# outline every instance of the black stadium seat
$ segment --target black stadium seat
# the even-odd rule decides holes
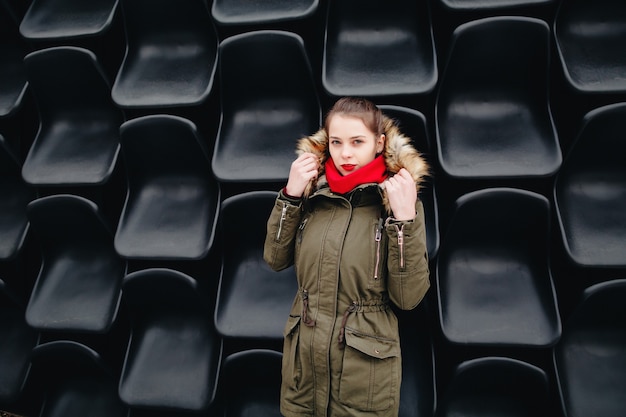
[[[563,338],[553,349],[553,355],[560,399],[565,417],[582,417],[591,416],[618,417],[626,415],[626,406],[623,395],[623,388],[626,383],[626,309],[626,279],[617,279],[599,283],[585,289],[579,303],[572,313],[564,322]]]
[[[515,178],[546,177],[554,174],[559,169],[562,157],[548,99],[548,90],[550,30],[547,24],[539,19],[520,17],[492,17],[465,23],[454,31],[436,102],[436,131],[440,164],[444,172],[452,177],[476,179],[493,178],[511,179]]]
[[[252,349],[233,353],[225,357],[220,373],[219,384],[219,396],[221,400],[218,406],[218,416],[223,417],[274,417],[280,415],[279,406],[282,354],[277,351],[262,349]]]
[[[558,341],[561,331],[561,325],[549,262],[550,206],[545,197],[529,191],[503,188],[480,190],[464,195],[457,200],[454,213],[440,249],[436,270],[436,280],[439,303],[441,329],[446,340],[460,346],[550,347]]]
[[[550,416],[550,390],[548,377],[545,371],[538,367],[529,363],[506,357],[482,357],[465,361],[457,366],[451,382],[442,396],[442,400],[438,406],[436,417],[541,417]]]
[[[324,44],[322,75],[323,88],[332,96],[354,95],[371,97],[382,96],[424,95],[429,93],[434,89],[438,79],[437,60],[433,37],[429,6],[427,2],[408,0],[396,1],[384,4],[374,0],[344,0],[328,2],[328,11]]]
[[[23,388],[30,372],[30,353],[32,349],[39,342],[39,333],[27,324],[24,318],[25,302],[18,297],[4,281],[0,278],[0,341],[0,370],[0,406],[16,402],[22,393]]]
[[[211,11],[212,16],[216,23],[222,25],[255,25],[305,19],[315,13],[320,4],[319,0],[277,0],[258,2],[252,2],[245,0],[213,0]]]
[[[28,84],[23,66],[23,57],[27,52],[29,47],[19,33],[18,23],[10,12],[10,7],[3,2],[0,6],[0,55],[3,59],[0,59],[0,119],[11,116],[17,112],[21,107],[26,93]]]
[[[153,268],[133,272],[124,278],[123,299],[129,312],[131,328],[130,339],[119,384],[119,396],[130,407],[200,412],[208,409],[214,399],[222,350],[222,341],[214,331],[208,300],[198,291],[197,283],[192,277],[174,270]]]
[[[592,110],[585,116],[576,141],[572,145],[554,184],[554,195],[562,238],[568,258],[577,265],[587,267],[595,267],[626,268],[626,143],[623,132],[626,127],[626,103],[617,103]]]
[[[29,225],[26,210],[27,205],[35,196],[35,192],[24,183],[21,174],[21,164],[4,137],[0,133],[0,237],[0,260],[7,260],[14,259],[21,251],[28,233]]]
[[[291,163],[295,156],[296,142],[300,137],[314,133],[321,125],[321,112],[319,98],[315,88],[313,76],[302,38],[294,33],[282,31],[254,31],[226,38],[220,45],[219,71],[221,98],[221,118],[216,140],[212,166],[215,175],[220,182],[263,182],[286,181]]]
[[[37,346],[33,349],[33,370],[39,382],[42,405],[38,417],[83,417],[87,416],[100,417],[127,417],[128,409],[120,400],[117,394],[117,378],[115,370],[110,368],[98,352],[86,345],[78,342],[66,340],[53,340]]]
[[[217,331],[224,337],[240,339],[248,342],[255,339],[278,342],[282,341],[284,327],[294,298],[297,293],[297,283],[293,267],[279,272],[272,271],[263,259],[263,246],[265,238],[267,219],[275,203],[277,192],[265,191],[254,191],[230,197],[223,202],[220,215],[220,258],[222,263],[216,310],[214,314]]]
[[[113,235],[96,204],[82,197],[71,195],[53,195],[35,200],[28,205],[28,216],[34,232],[38,238],[41,247],[42,265],[30,298],[26,312],[26,321],[34,328],[42,330],[87,333],[106,333],[111,327],[116,318],[121,297],[122,280],[126,271],[126,262],[118,256],[113,247]]]
[[[122,111],[115,106],[110,96],[110,84],[95,55],[90,50],[74,47],[54,47],[29,53],[24,60],[30,88],[38,109],[40,126],[23,166],[22,175],[27,183],[38,186],[73,186],[82,185],[93,186],[105,184],[114,172],[119,152],[119,126],[125,120]]]
[[[205,143],[193,122],[180,117],[165,114],[144,116],[127,121],[121,127],[121,142],[128,183],[127,197],[119,222],[115,237],[115,248],[121,256],[134,259],[201,260],[207,255],[212,245],[220,200],[219,186],[212,175]]]
[[[62,40],[100,35],[109,30],[118,6],[119,0],[91,0],[87,2],[72,0],[33,0],[20,24],[20,32],[24,38],[31,40]]]
[[[120,0],[123,12],[126,34],[126,52],[112,88],[112,97],[121,108],[157,108],[199,105],[206,100],[212,89],[216,67],[218,40],[214,25],[204,0],[189,0],[182,2],[174,0]]]
[[[596,0],[592,2],[581,0],[560,0],[553,27],[559,59],[566,80],[572,89],[584,93],[626,93],[626,54],[623,53],[626,40],[626,3],[618,0]]]

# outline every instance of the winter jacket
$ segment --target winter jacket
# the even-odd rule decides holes
[[[304,198],[296,201],[280,191],[268,221],[263,257],[271,268],[278,270],[294,265],[299,286],[284,331],[281,397],[281,412],[285,417],[398,416],[401,376],[401,356],[397,319],[390,305],[392,301],[399,309],[414,309],[430,287],[423,207],[419,199],[416,206],[417,215],[412,221],[397,221],[392,218],[385,192],[379,184],[362,184],[344,196],[334,193],[328,188],[323,169],[328,141],[324,130],[298,141],[298,152],[312,152],[320,156],[321,166],[318,178],[305,192]],[[428,169],[424,160],[390,119],[385,118],[386,141],[384,155],[388,171],[391,176],[404,166],[411,173],[419,190]]]

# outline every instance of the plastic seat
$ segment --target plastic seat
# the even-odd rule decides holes
[[[126,262],[117,255],[113,247],[113,235],[97,206],[92,202],[82,197],[71,195],[53,195],[32,201],[28,206],[28,217],[41,246],[42,264],[26,310],[26,319],[29,325],[39,330],[99,333],[106,333],[111,327],[116,318],[120,301],[122,280],[126,271]]]
[[[263,260],[263,248],[266,232],[267,220],[276,199],[276,192],[264,191],[253,191],[230,197],[223,202],[220,214],[220,242],[222,266],[215,313],[215,324],[218,331],[224,338],[252,339],[282,342],[284,325],[289,313],[294,297],[297,292],[297,281],[292,267],[279,272],[272,271]]]
[[[549,262],[550,207],[547,198],[529,191],[503,188],[494,188],[472,192],[459,198],[447,232],[443,240],[436,266],[437,291],[439,302],[440,324],[445,340],[458,345],[517,347],[550,347],[559,340],[561,327]]]
[[[417,308],[411,311],[395,311],[399,318],[400,339],[402,355],[402,383],[400,387],[400,400],[399,417],[432,417],[435,409],[437,394],[435,372],[435,363],[433,342],[429,327],[428,304],[424,300]]]
[[[548,5],[554,3],[556,0],[437,0],[442,4],[449,9],[457,11],[467,11],[486,10],[507,9],[517,7],[521,7],[539,5]]]
[[[213,18],[219,25],[225,25],[260,24],[299,20],[309,17],[316,11],[319,5],[319,0],[281,0],[265,1],[260,3],[243,0],[214,0],[212,5],[211,12]]]
[[[386,96],[430,93],[434,88],[438,79],[437,61],[433,37],[429,6],[426,2],[417,2],[410,0],[396,1],[382,7],[380,3],[374,0],[345,0],[338,2],[329,2],[323,57],[322,82],[324,89],[330,94],[336,96]]]
[[[568,84],[576,91],[584,93],[595,93],[626,92],[626,57],[623,52],[623,46],[626,41],[626,3],[618,0],[602,0],[591,3],[583,0],[560,1],[555,17],[553,30],[559,58]]]
[[[626,383],[626,314],[626,280],[621,279],[597,283],[586,289],[580,302],[571,315],[565,322],[562,340],[555,347],[553,352],[556,375],[562,408],[565,417],[584,417],[589,416],[620,417],[626,415],[626,405],[624,401],[623,388]]]
[[[72,47],[54,47],[29,53],[24,59],[30,87],[38,107],[40,122],[39,130],[25,160],[22,171],[23,179],[30,184],[40,186],[57,186],[100,185],[106,183],[113,173],[119,152],[119,127],[124,119],[122,112],[115,106],[110,97],[110,85],[95,55],[87,49]]]
[[[222,350],[222,340],[215,334],[212,324],[212,315],[209,309],[209,301],[198,292],[196,280],[187,275],[171,269],[147,269],[134,272],[125,277],[123,289],[123,299],[128,309],[131,322],[131,335],[119,383],[119,396],[130,407],[172,410],[202,411],[207,409],[213,401],[217,383],[217,377]]]
[[[216,69],[218,38],[205,0],[190,0],[182,2],[174,0],[121,0],[126,32],[127,49],[112,89],[113,100],[123,108],[140,108],[173,107],[198,105],[205,101],[211,91]]]
[[[378,105],[384,114],[396,121],[404,134],[412,139],[415,147],[428,161],[431,166],[434,166],[436,156],[431,153],[433,148],[428,133],[427,121],[424,115],[419,111],[405,107],[393,105]],[[429,256],[431,260],[436,258],[440,242],[440,237],[438,223],[437,195],[434,181],[431,180],[421,192],[420,198],[424,206],[426,222],[426,230],[427,248]]]
[[[220,198],[219,186],[211,174],[206,146],[194,123],[181,117],[166,115],[150,115],[127,121],[121,126],[121,142],[128,180],[128,192],[115,237],[115,248],[122,257],[137,259],[182,260],[201,260],[207,255],[212,245]]]
[[[626,267],[626,165],[624,161],[626,146],[622,132],[626,127],[626,103],[619,103],[598,108],[588,113],[584,118],[576,140],[573,144],[553,185],[560,230],[568,258],[579,266],[596,267]]]
[[[30,372],[30,353],[33,347],[38,343],[39,337],[38,333],[26,323],[24,316],[25,306],[21,301],[7,286],[4,281],[0,278],[0,341],[0,370],[0,405],[12,403],[18,399]]]
[[[20,32],[23,37],[32,40],[56,40],[86,37],[91,36],[97,36],[108,30],[111,25],[118,6],[118,0],[95,0],[87,2],[72,0],[33,0],[20,24]]]
[[[0,135],[0,194],[3,198],[0,198],[0,260],[12,260],[20,253],[29,230],[29,224],[26,212],[27,205],[35,196],[34,190],[30,189],[24,182],[21,176],[21,167],[19,161],[2,135]]]
[[[550,415],[550,391],[545,371],[531,364],[514,359],[503,357],[483,357],[466,361],[458,365],[452,379],[445,392],[437,410],[436,417],[534,417]]]
[[[12,116],[21,106],[27,90],[28,84],[24,68],[23,59],[27,52],[28,48],[24,41],[19,34],[19,23],[13,18],[8,5],[0,4],[0,55],[3,59],[0,59],[0,119]]]
[[[562,158],[548,99],[549,54],[550,34],[548,25],[540,19],[518,17],[491,17],[477,20],[461,25],[454,31],[444,73],[442,77],[436,101],[435,121],[440,164],[445,173],[455,178],[539,178],[552,175],[559,169]]]
[[[310,66],[301,37],[292,33],[280,31],[256,31],[233,36],[222,41],[220,47],[221,117],[212,164],[213,171],[220,182],[275,182],[286,181],[291,163],[295,157],[295,146],[299,138],[317,131],[321,123],[321,109]]]
[[[55,417],[59,416],[70,417],[127,417],[128,409],[120,400],[117,394],[117,378],[98,352],[83,344],[66,340],[56,340],[39,345],[33,349],[33,373],[37,373],[38,377],[41,382],[43,402],[39,417]]]
[[[248,416],[261,417],[272,417],[281,415],[279,409],[281,376],[281,366],[282,354],[276,351],[264,349],[252,349],[233,353],[225,358],[220,374],[218,395],[219,399],[219,415],[223,417],[244,417]]]

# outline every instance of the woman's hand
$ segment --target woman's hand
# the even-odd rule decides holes
[[[318,173],[319,165],[318,157],[311,153],[304,153],[292,162],[288,180],[286,187],[286,192],[289,196],[296,197],[301,197],[310,181],[317,177]]]
[[[417,200],[417,191],[415,182],[409,172],[403,167],[397,174],[384,181],[385,190],[386,190],[389,202],[394,218],[398,220],[411,220],[415,218],[416,214],[415,208]]]

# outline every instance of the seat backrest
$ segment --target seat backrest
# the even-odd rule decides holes
[[[322,85],[329,94],[336,96],[356,95],[369,97],[380,96],[399,96],[411,94],[428,94],[434,89],[438,78],[437,63],[429,5],[425,2],[417,2],[410,0],[402,0],[384,4],[375,0],[346,0],[337,2],[328,2],[328,10],[326,22],[322,70]]]
[[[209,11],[205,0],[193,0],[182,2],[174,0],[120,0],[124,16],[128,48],[132,49],[156,47],[168,47],[199,45],[212,46],[215,36]]]
[[[282,354],[277,351],[262,349],[251,349],[232,353],[225,358],[220,373],[218,394],[220,411],[224,417],[238,417],[252,414],[256,417],[269,417],[279,415],[281,370]]]
[[[552,346],[560,336],[561,326],[549,262],[550,205],[545,197],[529,191],[506,188],[494,188],[474,191],[459,198],[439,252],[436,269],[437,291],[440,302],[440,322],[445,337],[450,341],[467,345],[502,346]]]
[[[626,102],[601,107],[591,111],[584,118],[577,137],[565,159],[554,184],[555,204],[567,257],[577,265],[603,267],[626,267],[626,165],[625,161],[626,147],[623,132],[626,127]]]
[[[119,266],[125,263],[118,259],[112,245],[112,232],[96,204],[80,196],[65,194],[56,194],[34,200],[28,206],[28,217],[41,245],[44,264],[48,262],[52,263],[70,258],[77,262],[101,262],[103,266],[109,264],[113,270],[115,265]]]
[[[98,60],[94,53],[86,49],[68,46],[63,46],[38,50],[30,53],[24,59],[25,65],[30,87],[37,105],[43,129],[52,129],[55,123],[86,126],[95,122],[108,122],[117,129],[123,120],[122,112],[115,106],[110,96],[111,88],[109,81]]]
[[[547,93],[549,53],[549,26],[539,19],[519,17],[494,17],[481,19],[463,24],[454,31],[450,49],[441,82],[438,101],[447,102],[455,98],[467,100],[475,99],[496,100],[501,103],[512,102],[523,102],[533,111],[532,106],[538,105],[540,110],[547,107]],[[453,111],[455,108],[448,109],[439,107],[439,111]]]
[[[211,173],[206,144],[200,135],[194,123],[181,117],[169,115],[150,115],[129,120],[121,126],[121,144],[126,170],[128,185],[127,198],[119,221],[115,239],[115,247],[122,256],[151,259],[201,259],[207,254],[212,244],[220,196],[219,187]]]
[[[83,344],[67,340],[55,340],[39,345],[33,349],[33,369],[42,382],[42,395],[45,399],[40,412],[41,417],[63,416],[70,417],[78,417],[88,415],[96,417],[127,417],[128,409],[120,400],[117,394],[117,380],[114,374],[108,367],[98,352]]]
[[[282,340],[282,331],[294,297],[297,292],[297,281],[292,267],[280,272],[273,272],[263,259],[263,248],[266,232],[266,225],[277,196],[276,192],[264,191],[254,191],[231,196],[223,202],[219,218],[220,254],[222,264],[215,318],[216,328],[223,336],[244,339],[261,339],[278,341]]]
[[[221,358],[222,342],[213,327],[209,299],[199,292],[196,280],[186,274],[170,269],[152,268],[133,272],[127,275],[124,281],[123,298],[130,317],[131,335],[120,379],[119,394],[122,401],[131,407],[188,411],[205,411],[214,400],[217,383],[217,375]]]
[[[546,372],[534,365],[515,359],[503,357],[483,357],[481,358],[468,360],[458,365],[451,381],[448,385],[437,408],[436,417],[491,415],[505,417],[529,417],[550,415],[551,408],[550,389]]]
[[[20,32],[26,39],[35,40],[49,40],[79,38],[99,35],[108,29],[111,25],[119,0],[93,0],[85,3],[73,0],[33,0],[20,24]]]
[[[569,317],[565,320],[563,337],[553,350],[554,362],[560,399],[565,417],[579,417],[597,415],[612,417],[623,416],[626,412],[626,405],[623,400],[623,387],[626,382],[626,358],[624,354],[626,350],[626,308],[624,301],[626,294],[626,279],[616,279],[595,284],[585,289],[580,300]]]
[[[321,122],[321,109],[311,69],[302,38],[295,34],[282,31],[256,31],[233,36],[220,43],[219,71],[221,83],[221,107],[222,113],[212,166],[216,177],[222,182],[270,182],[287,180],[289,166],[295,156],[296,139],[317,131]]]

